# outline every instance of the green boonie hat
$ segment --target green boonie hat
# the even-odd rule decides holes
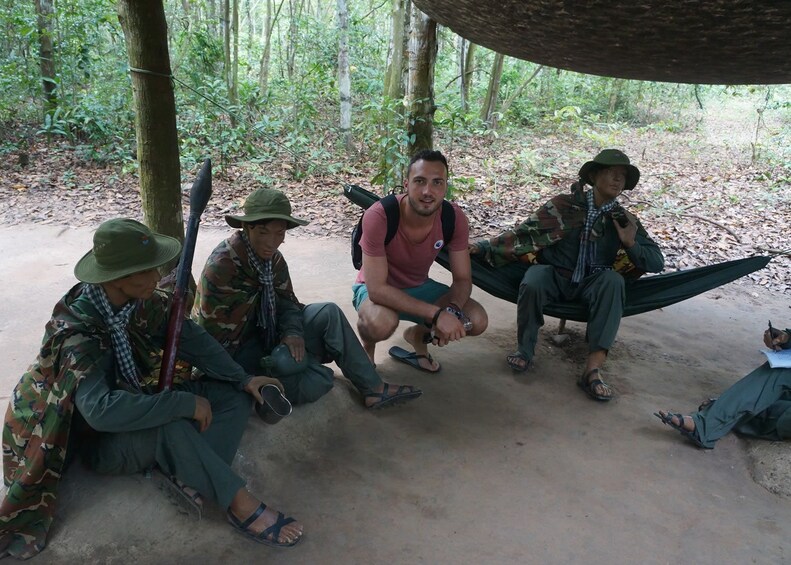
[[[291,205],[286,195],[278,190],[265,188],[256,190],[248,196],[243,206],[244,216],[225,215],[225,221],[234,228],[241,228],[243,223],[250,223],[267,219],[278,219],[287,221],[287,229],[307,225],[309,221],[291,217]]]
[[[93,249],[85,254],[74,267],[74,276],[82,282],[96,284],[115,280],[139,272],[161,266],[179,255],[182,244],[175,238],[155,233],[143,224],[134,220],[121,218],[109,220],[101,224],[96,231],[93,238]]]
[[[635,166],[630,164],[630,160],[622,151],[615,149],[604,149],[591,161],[586,162],[581,168],[579,172],[579,177],[588,184],[593,185],[593,181],[589,176],[592,171],[611,166],[625,166],[627,170],[627,175],[624,190],[632,190],[637,184],[640,177],[639,169]]]

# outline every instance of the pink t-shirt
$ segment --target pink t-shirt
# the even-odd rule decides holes
[[[363,233],[360,242],[363,253],[373,257],[386,256],[388,263],[388,276],[387,283],[397,288],[409,288],[421,285],[428,279],[428,272],[443,243],[441,213],[436,214],[432,230],[424,240],[417,244],[410,243],[402,231],[400,223],[397,233],[388,245],[384,245],[387,229],[387,217],[381,202],[376,202],[363,215]],[[450,251],[466,250],[468,245],[469,229],[467,218],[461,209],[455,203],[451,203],[455,213],[455,224],[453,236],[446,248]],[[356,282],[365,283],[364,270],[360,269]],[[397,195],[399,204],[406,194]]]

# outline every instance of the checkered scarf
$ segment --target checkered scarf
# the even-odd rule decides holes
[[[273,281],[272,260],[263,260],[255,253],[245,232],[241,230],[241,237],[244,243],[249,259],[250,263],[256,272],[258,280],[262,285],[257,324],[263,331],[264,344],[265,348],[269,349],[275,345],[276,335],[276,300]]]
[[[608,212],[618,204],[614,199],[604,204],[600,208],[596,208],[594,198],[594,190],[592,189],[586,193],[587,201],[587,212],[580,239],[580,247],[576,266],[572,276],[572,283],[579,284],[587,275],[596,258],[597,242],[591,238],[591,234],[594,224],[601,215]]]
[[[104,290],[100,285],[86,284],[84,286],[88,298],[100,313],[104,322],[110,331],[111,341],[115,358],[123,378],[133,389],[138,391],[142,390],[137,366],[134,360],[130,339],[127,329],[132,313],[137,305],[137,301],[129,301],[119,312],[114,313]]]

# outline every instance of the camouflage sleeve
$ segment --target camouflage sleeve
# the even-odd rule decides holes
[[[638,229],[635,239],[635,245],[626,250],[626,254],[635,266],[639,269],[646,272],[657,273],[662,271],[664,267],[664,259],[662,251],[659,247],[651,238],[638,219],[637,222]]]
[[[198,284],[192,318],[224,347],[232,349],[237,346],[249,322],[254,319],[254,310],[259,294],[256,281],[243,276],[230,254],[228,247],[221,244],[212,254],[207,261]]]

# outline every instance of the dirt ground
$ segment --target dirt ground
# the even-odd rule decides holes
[[[98,477],[77,464],[67,471],[48,545],[34,563],[248,563],[258,559],[279,563],[710,563],[778,563],[791,559],[791,495],[787,447],[726,436],[713,451],[699,451],[651,415],[657,409],[690,410],[762,362],[759,339],[769,317],[777,326],[790,325],[789,297],[748,286],[731,285],[666,309],[625,319],[607,365],[607,377],[617,390],[618,400],[602,405],[589,400],[574,384],[585,354],[583,324],[569,323],[570,339],[558,348],[549,339],[558,322],[550,318],[541,337],[534,374],[516,377],[503,360],[515,342],[514,306],[475,289],[473,294],[490,312],[489,331],[434,352],[444,369],[437,375],[422,374],[387,358],[387,347],[402,343],[398,334],[378,350],[377,363],[385,379],[422,386],[425,396],[409,405],[376,413],[368,413],[342,377],[329,395],[270,428],[252,415],[235,466],[264,501],[305,523],[303,542],[289,551],[263,548],[232,532],[219,509],[210,509],[200,523],[185,516],[145,477]],[[24,225],[0,229],[0,282],[6,290],[0,309],[0,401],[5,403],[21,373],[34,358],[52,306],[73,282],[72,265],[91,245],[91,229]],[[346,239],[307,242],[291,238],[283,248],[302,302],[336,301],[354,321],[350,288],[353,277]],[[227,230],[203,229],[195,259],[196,271]],[[435,266],[434,277],[444,280],[448,274]]]

